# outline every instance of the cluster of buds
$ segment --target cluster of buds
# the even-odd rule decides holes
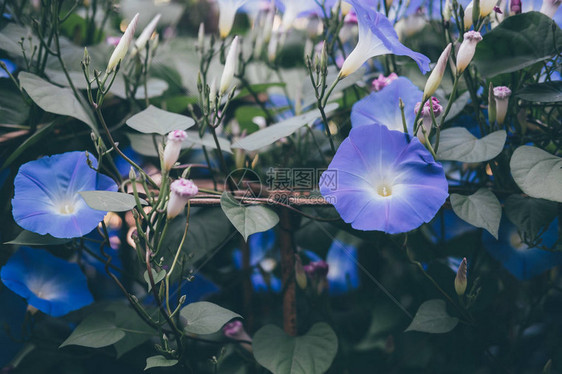
[[[439,100],[435,97],[431,97],[430,100],[426,101],[422,109],[422,125],[417,134],[418,139],[424,144],[428,141],[429,135],[433,126],[433,116],[436,118],[440,116],[443,110],[442,106],[439,104]],[[416,105],[414,110],[416,115],[420,112],[421,102],[418,102]]]

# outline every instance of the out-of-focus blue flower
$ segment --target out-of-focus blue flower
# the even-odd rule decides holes
[[[291,27],[293,23],[298,17],[307,16],[311,14],[315,14],[322,15],[322,8],[316,1],[312,0],[275,0],[276,7],[283,13],[282,26],[286,31]],[[324,5],[328,11],[334,4],[336,0],[327,0]]]
[[[435,218],[431,223],[429,228],[428,237],[433,243],[446,242],[461,235],[478,230],[478,229],[461,219],[451,210],[447,209],[443,209]],[[458,267],[458,263],[454,270],[455,272]]]
[[[280,292],[282,285],[281,280],[272,273],[278,262],[274,253],[276,237],[273,229],[264,232],[252,234],[248,239],[248,243],[250,254],[250,265],[253,269],[251,276],[251,280],[255,291],[260,292],[272,291],[276,292]],[[236,250],[233,254],[234,261],[237,268],[242,269],[242,254],[240,250]]]
[[[21,166],[15,179],[15,195],[12,201],[12,211],[15,221],[25,229],[42,235],[49,234],[58,238],[70,238],[83,236],[93,230],[103,218],[107,212],[95,210],[89,207],[78,193],[82,191],[97,190],[117,191],[117,186],[112,179],[93,170],[88,166],[85,152],[69,152],[48,157],[48,156],[27,163]],[[93,167],[97,167],[96,159],[91,159]]]
[[[370,58],[381,55],[390,54],[410,57],[417,63],[423,74],[430,70],[429,65],[429,58],[420,53],[414,52],[400,43],[398,36],[391,22],[381,13],[377,12],[374,5],[366,5],[362,2],[358,0],[347,0],[354,8],[358,18],[359,36],[358,43],[356,47],[346,59],[340,71],[340,78],[346,77],[354,72],[366,62]]]
[[[405,105],[404,112],[409,133],[413,133],[413,126],[415,119],[414,109],[416,104],[421,101],[423,93],[411,81],[404,77],[399,77],[381,91],[372,93],[355,104],[352,109],[351,116],[352,127],[357,127],[367,125],[378,124],[383,125],[392,130],[403,131],[402,115],[399,105],[399,101],[401,98]]]
[[[11,75],[12,75],[17,68],[17,66],[12,61],[5,59],[0,59],[6,66]],[[0,78],[9,78],[9,76],[7,72],[2,68],[0,68]]]
[[[121,156],[118,154],[115,155],[114,160],[115,165],[121,176],[128,176],[132,165]],[[138,153],[134,151],[132,147],[129,146],[122,150],[125,155],[134,162],[139,165],[143,163],[143,157]]]
[[[26,299],[29,305],[45,313],[55,317],[62,316],[72,311],[77,310],[92,303],[93,298],[88,288],[86,278],[78,265],[58,258],[43,250],[26,247],[21,248],[12,256],[1,270],[0,275],[2,281],[6,287]]]
[[[499,241],[492,237],[488,232],[483,230],[483,243],[488,252],[506,269],[514,276],[520,280],[527,280],[541,274],[547,270],[562,264],[562,252],[552,252],[537,248],[531,248],[523,242],[515,226],[506,220],[502,220],[499,231]],[[555,219],[542,236],[542,245],[548,247],[552,247],[558,239],[558,219]]]
[[[436,162],[428,151],[418,140],[400,132],[388,130],[385,126],[374,124],[351,129],[349,136],[340,146],[327,171],[323,173],[320,182],[320,190],[325,199],[333,204],[343,220],[357,230],[377,230],[392,234],[408,232],[431,220],[439,210],[448,196],[448,187],[444,172],[440,164]]]

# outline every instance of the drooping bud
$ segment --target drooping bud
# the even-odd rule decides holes
[[[482,39],[482,37],[480,33],[476,31],[469,31],[464,34],[464,38],[462,43],[458,51],[456,62],[457,75],[462,74],[472,60],[475,52],[476,46]]]
[[[163,156],[163,167],[165,171],[169,171],[178,160],[181,149],[181,143],[187,139],[187,133],[182,130],[174,130],[168,134],[167,139],[166,145],[164,149]]]
[[[465,258],[464,257],[461,263],[458,268],[454,283],[456,293],[460,296],[464,295],[466,291],[467,285],[467,259]]]
[[[422,111],[422,121],[423,130],[419,129],[417,133],[418,138],[422,144],[426,144],[426,136],[423,134],[425,133],[428,137],[433,126],[432,108],[433,110],[433,114],[436,118],[440,116],[443,110],[442,106],[439,104],[439,100],[435,97],[431,97],[431,99],[425,102]],[[418,102],[415,106],[414,110],[416,115],[420,112],[421,102]]]
[[[139,14],[137,13],[129,24],[125,32],[117,45],[110,58],[106,69],[106,73],[108,74],[113,71],[118,64],[122,61],[126,54],[133,39],[137,23],[138,23]]]
[[[541,5],[540,12],[551,18],[553,18],[557,10],[561,4],[562,0],[543,0],[542,7]]]
[[[440,56],[436,64],[427,81],[424,89],[423,100],[427,99],[432,95],[433,95],[441,83],[444,73],[446,69],[452,46],[450,42]]]
[[[496,87],[493,90],[495,100],[496,108],[496,120],[499,125],[502,125],[505,119],[507,112],[509,102],[509,98],[511,95],[511,91],[508,87],[504,86]]]
[[[137,53],[143,50],[146,44],[151,37],[155,30],[161,15],[157,14],[145,28],[135,42],[135,48],[134,53]]]
[[[379,75],[376,79],[372,81],[371,87],[373,91],[377,92],[381,90],[385,87],[387,86],[393,81],[399,77],[396,73],[391,73],[386,77],[382,74]]]
[[[196,195],[198,192],[198,187],[190,180],[181,178],[171,183],[170,188],[170,195],[167,208],[167,218],[171,219],[177,216],[183,210],[189,199]]]
[[[225,62],[225,64],[220,84],[220,95],[223,95],[230,87],[234,78],[236,70],[238,59],[238,47],[239,39],[237,35],[233,40],[229,49]]]

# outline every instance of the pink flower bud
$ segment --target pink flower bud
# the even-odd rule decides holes
[[[494,87],[493,92],[496,104],[496,119],[497,123],[501,125],[504,121],[506,116],[509,103],[509,98],[511,95],[511,91],[508,87],[504,86]]]
[[[376,79],[372,81],[372,85],[371,86],[373,91],[377,92],[381,90],[385,87],[387,86],[393,81],[398,78],[397,74],[396,73],[392,73],[387,77],[386,77],[382,74],[379,75]]]
[[[174,181],[170,186],[170,195],[167,208],[167,218],[171,219],[177,216],[183,210],[189,199],[196,195],[198,192],[198,188],[193,181],[186,179],[181,178]]]
[[[431,99],[426,102],[422,110],[422,115],[423,121],[422,123],[423,129],[418,129],[417,136],[421,143],[425,145],[426,139],[424,135],[424,130],[426,136],[429,136],[433,125],[433,120],[431,112],[431,106],[433,106],[433,113],[436,118],[440,116],[443,110],[442,106],[439,104],[439,100],[435,97],[431,97]],[[422,102],[418,102],[415,106],[414,110],[416,115],[417,115],[420,109],[421,103]]]
[[[234,340],[247,342],[251,342],[252,338],[249,336],[245,330],[242,321],[236,320],[225,325],[222,330],[224,335],[229,338]]]
[[[510,5],[510,11],[512,15],[520,14],[522,11],[522,4],[521,0],[511,0]]]
[[[163,160],[163,164],[164,170],[169,171],[178,160],[181,149],[181,143],[187,139],[187,133],[182,130],[174,130],[168,134],[167,139],[166,145],[164,151]]]
[[[464,38],[462,43],[458,51],[456,62],[457,74],[460,75],[467,67],[473,58],[475,51],[476,45],[483,39],[480,33],[476,31],[469,31],[464,34]]]

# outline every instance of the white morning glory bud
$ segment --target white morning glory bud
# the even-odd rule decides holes
[[[196,195],[198,192],[198,187],[194,184],[192,180],[180,178],[171,183],[170,188],[170,195],[167,208],[167,218],[171,219],[175,217],[182,212],[187,203],[189,199]]]
[[[205,35],[205,27],[203,22],[201,22],[198,31],[198,47],[200,51],[203,51],[204,49]]]
[[[187,133],[182,130],[174,130],[168,134],[167,139],[166,145],[164,149],[163,158],[163,164],[164,170],[169,171],[178,160],[181,149],[181,145],[184,140],[187,139]]]
[[[277,55],[277,50],[279,42],[279,33],[277,32],[273,32],[268,45],[267,56],[268,54],[268,61],[273,64],[275,60]]]
[[[481,17],[485,17],[489,15],[494,9],[498,1],[499,0],[480,0],[480,15]]]
[[[469,31],[464,34],[464,38],[462,43],[459,48],[457,56],[456,63],[457,74],[460,75],[467,67],[471,61],[474,55],[476,46],[482,39],[482,37],[480,33],[476,31]]]
[[[452,7],[451,0],[446,0],[443,6],[443,12],[442,12],[444,20],[447,21],[451,19],[452,17]]]
[[[436,118],[440,116],[443,110],[442,106],[439,104],[439,100],[435,97],[431,97],[424,105],[422,111],[422,121],[423,130],[420,128],[417,133],[418,138],[422,144],[426,144],[426,136],[430,137],[429,136],[432,128],[433,122],[431,111],[431,104],[433,107],[433,114]],[[417,115],[420,109],[421,103],[422,102],[418,102],[415,106],[414,110],[416,115]]]
[[[442,80],[447,64],[451,50],[453,44],[449,43],[440,56],[437,63],[434,68],[429,77],[427,81],[424,89],[423,100],[425,100],[434,94],[434,93],[439,86]]]
[[[146,44],[154,32],[161,16],[160,14],[157,14],[144,29],[140,35],[136,40],[135,43],[135,52],[139,52],[143,50]]]
[[[223,95],[230,87],[232,83],[236,69],[238,60],[238,49],[239,39],[237,35],[232,42],[229,51],[227,55],[223,72],[221,79],[220,86],[220,94]]]
[[[504,86],[494,87],[493,91],[496,104],[496,120],[499,125],[503,124],[506,116],[509,102],[509,98],[511,95],[511,90],[507,87]]]
[[[139,16],[138,12],[129,24],[126,30],[112,54],[110,58],[106,69],[106,73],[108,74],[115,69],[115,68],[119,63],[125,56],[128,50],[134,36],[135,31]]]
[[[466,291],[467,285],[467,260],[468,259],[464,258],[459,266],[454,282],[454,285],[456,293],[460,296],[464,295]]]
[[[235,16],[239,8],[247,2],[247,0],[218,0],[219,12],[219,29],[220,37],[224,39],[229,35],[235,20]]]
[[[551,18],[553,18],[557,10],[561,4],[562,2],[561,0],[543,0],[542,7],[541,5],[540,12],[546,15]]]
[[[269,42],[270,39],[272,35],[274,23],[275,12],[273,11],[269,11],[265,19],[262,29],[262,33],[264,42]]]
[[[210,108],[213,109],[215,108],[216,104],[217,95],[216,78],[213,78],[209,90],[209,96]]]

